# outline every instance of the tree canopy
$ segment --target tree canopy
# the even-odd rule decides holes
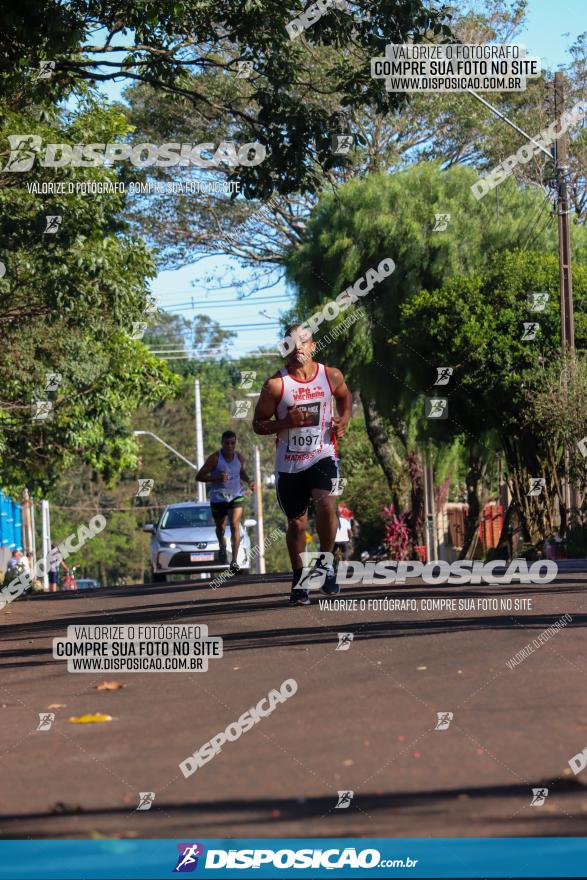
[[[430,8],[421,0],[373,0],[349,3],[347,12],[331,8],[311,25],[311,37],[328,49],[318,63],[307,56],[305,39],[290,39],[286,25],[304,11],[306,4],[297,0],[285,5],[277,0],[201,0],[197,3],[178,0],[130,0],[122,5],[108,0],[72,0],[67,5],[54,0],[25,0],[26,18],[21,7],[5,7],[0,20],[6,43],[0,62],[0,92],[13,109],[27,100],[35,103],[44,90],[61,99],[83,85],[116,81],[142,83],[175,100],[184,99],[211,134],[221,120],[225,137],[244,142],[260,140],[271,158],[257,167],[238,169],[249,196],[267,197],[271,192],[317,191],[322,170],[332,166],[331,135],[343,129],[346,111],[361,104],[386,112],[404,103],[405,95],[387,92],[371,77],[370,58],[383,55],[387,43],[404,43],[409,37],[443,39],[450,35],[446,7]],[[232,86],[242,61],[252,64],[253,75],[240,79],[237,91]],[[40,63],[49,60],[55,64],[50,80],[36,78]]]

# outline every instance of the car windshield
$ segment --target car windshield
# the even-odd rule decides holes
[[[185,506],[187,507],[172,508],[165,511],[159,525],[160,529],[175,529],[190,528],[214,525],[210,507],[206,506]]]

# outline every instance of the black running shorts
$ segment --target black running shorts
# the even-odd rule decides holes
[[[210,505],[212,514],[214,519],[225,518],[230,510],[243,506],[244,496],[238,496],[230,501],[216,502],[211,502]]]
[[[304,470],[296,473],[277,472],[276,489],[278,503],[288,519],[294,519],[303,515],[307,510],[314,489],[319,489],[331,492],[335,486],[334,480],[339,479],[339,462],[331,457],[327,457],[320,460]]]

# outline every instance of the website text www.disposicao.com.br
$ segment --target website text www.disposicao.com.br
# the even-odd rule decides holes
[[[382,859],[379,851],[375,849],[358,850],[352,847],[342,849],[331,848],[323,850],[310,848],[297,850],[284,848],[278,850],[262,849],[237,849],[231,850],[209,849],[206,854],[205,869],[212,869],[257,869],[263,866],[271,866],[277,869],[322,869],[332,870],[344,868],[366,869],[383,868],[414,868],[419,861],[408,856],[400,859]]]

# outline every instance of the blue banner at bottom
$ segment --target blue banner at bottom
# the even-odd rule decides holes
[[[396,878],[535,878],[586,877],[587,838],[552,838],[370,839],[342,838],[151,840],[0,840],[0,877],[4,880],[163,880],[189,874],[194,878],[301,878]]]

